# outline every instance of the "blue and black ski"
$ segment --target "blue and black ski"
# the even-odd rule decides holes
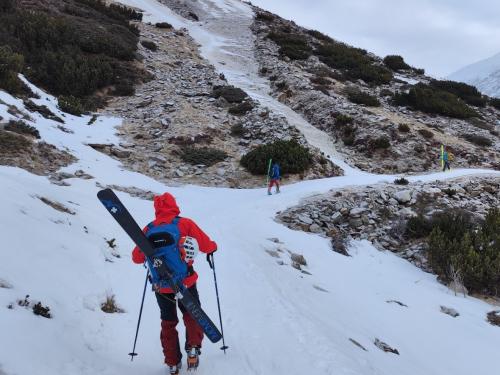
[[[147,257],[153,260],[152,262],[158,273],[162,278],[168,282],[171,288],[175,293],[178,300],[184,306],[191,316],[195,319],[211,342],[215,343],[221,340],[222,336],[219,330],[202,309],[198,303],[187,289],[181,282],[177,284],[173,282],[172,275],[166,263],[160,258],[155,258],[156,251],[141,229],[116,195],[111,189],[105,189],[98,192],[97,197],[105,207],[123,229]]]

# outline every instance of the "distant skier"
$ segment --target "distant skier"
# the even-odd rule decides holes
[[[144,233],[153,232],[160,226],[166,224],[174,224],[177,228],[181,239],[178,245],[182,260],[187,263],[187,277],[184,278],[183,283],[199,303],[199,296],[196,286],[198,276],[193,267],[194,258],[197,248],[207,255],[207,261],[211,261],[213,254],[217,249],[217,244],[213,241],[190,219],[179,217],[180,211],[173,196],[169,192],[162,195],[154,197],[155,219],[143,229]],[[177,375],[182,364],[182,356],[176,326],[178,322],[175,294],[170,288],[161,287],[157,284],[153,284],[157,301],[161,312],[161,331],[160,338],[166,363],[169,367],[170,374]],[[203,330],[189,314],[180,303],[179,307],[183,315],[183,319],[186,330],[186,339],[185,346],[188,368],[194,368],[198,367],[203,337]],[[132,261],[138,264],[144,263],[146,258],[139,248],[135,247],[132,252]]]
[[[268,188],[268,195],[272,195],[271,191],[273,186],[276,185],[276,193],[280,193],[280,187],[281,173],[279,164],[276,162],[274,162],[270,171],[269,176],[270,180]]]
[[[453,161],[454,157],[452,153],[450,153],[447,151],[443,151],[442,155],[443,167],[443,172],[447,171],[446,170],[446,169],[451,170],[450,166],[450,162]]]

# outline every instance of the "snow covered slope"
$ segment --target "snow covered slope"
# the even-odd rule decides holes
[[[225,356],[215,345],[205,342],[199,375],[312,374],[448,375],[493,374],[498,367],[496,359],[500,330],[485,322],[485,314],[494,308],[481,300],[456,296],[436,280],[435,276],[425,273],[389,252],[378,252],[369,242],[353,242],[348,258],[331,251],[329,241],[316,235],[291,230],[274,221],[275,213],[298,203],[302,199],[331,189],[393,181],[394,177],[348,171],[347,176],[286,185],[280,195],[268,197],[264,189],[238,190],[196,187],[169,187],[140,174],[124,170],[120,163],[92,149],[87,143],[119,143],[114,131],[121,119],[100,116],[90,127],[88,117],[65,116],[67,132],[61,131],[57,123],[32,114],[34,126],[40,131],[42,139],[74,154],[79,160],[63,170],[70,173],[83,169],[92,179],[68,178],[66,186],[53,185],[47,178],[33,175],[17,168],[0,167],[0,231],[3,243],[0,252],[0,368],[1,375],[55,375],[166,374],[159,341],[159,312],[151,292],[147,295],[136,360],[131,364],[127,355],[131,348],[144,280],[145,270],[130,261],[131,242],[98,202],[96,195],[101,186],[116,185],[175,194],[184,216],[194,218],[219,244],[216,260],[228,351]],[[200,274],[199,288],[204,309],[215,319],[217,313],[212,274],[201,256],[195,265]],[[153,216],[152,203],[120,192],[120,197],[141,225]],[[15,302],[27,296],[52,308],[53,319],[43,319]],[[455,170],[451,172],[412,177],[411,181],[440,179],[490,172],[485,170]],[[126,312],[119,314],[104,314],[99,305],[110,295],[115,295],[117,303]],[[290,252],[304,254],[309,275],[290,267]],[[152,0],[138,2],[154,11],[159,20],[166,20],[169,10]],[[38,90],[41,98],[34,101],[61,115],[54,98]],[[381,351],[372,344],[377,337],[400,350],[399,356]],[[24,110],[22,102],[0,91],[0,100]],[[44,203],[40,198],[61,203],[75,214],[61,212]],[[218,4],[227,12],[241,9],[242,4],[219,0]],[[462,314],[455,319],[440,312],[441,305],[454,308]],[[0,104],[0,117],[11,118],[6,105]],[[114,238],[118,247],[111,249],[106,241]],[[397,299],[408,307],[386,302]],[[367,352],[353,344],[350,338],[365,347]],[[274,259],[266,250],[281,257]]]
[[[111,374],[164,373],[158,337],[159,315],[152,295],[148,294],[138,351],[140,355],[134,363],[129,362],[126,354],[130,351],[145,270],[130,261],[131,242],[107,214],[95,197],[99,185],[113,184],[136,187],[157,192],[170,191],[177,197],[184,215],[194,217],[220,245],[216,258],[222,297],[226,339],[231,348],[226,356],[207,341],[199,374],[302,374],[306,372],[321,374],[449,374],[488,373],[493,368],[496,348],[500,333],[483,319],[490,306],[478,300],[456,297],[436,281],[434,275],[426,274],[392,254],[379,252],[366,242],[356,242],[351,249],[351,257],[344,257],[331,251],[327,240],[314,235],[289,230],[274,221],[274,213],[298,202],[301,198],[333,188],[392,180],[393,176],[366,175],[310,181],[285,187],[281,196],[267,197],[264,189],[238,190],[194,187],[170,188],[141,175],[122,170],[117,162],[85,145],[87,141],[116,142],[113,132],[118,119],[100,118],[93,127],[86,125],[87,119],[67,116],[67,124],[75,133],[62,133],[52,121],[39,118],[35,124],[44,139],[71,150],[81,159],[66,169],[68,173],[80,168],[94,176],[92,180],[68,179],[69,186],[55,186],[46,179],[15,168],[1,167],[0,222],[4,245],[0,254],[0,278],[13,287],[0,289],[1,367],[6,374]],[[202,258],[196,263],[201,275],[200,288],[204,308],[216,317],[215,298],[210,271]],[[146,223],[153,213],[151,202],[119,194],[139,222]],[[15,304],[28,293],[33,301],[40,300],[51,308],[53,319],[44,319]],[[107,315],[98,308],[106,296],[114,294],[125,313]],[[308,275],[291,268],[288,250],[303,254],[308,262]],[[399,348],[400,356],[384,353],[371,344],[377,337]],[[57,211],[43,203],[39,196],[62,203],[76,214],[72,215]],[[440,304],[456,308],[462,314],[457,320],[439,312]],[[278,250],[284,265],[280,265],[265,250]],[[117,248],[112,252],[104,239],[116,238]],[[446,177],[482,172],[457,170]],[[409,307],[387,304],[387,300],[399,300]],[[367,353],[351,343],[350,337],[368,349]],[[42,94],[41,102],[53,103],[54,99]],[[431,180],[445,175],[436,174],[420,178]],[[14,99],[3,93],[2,100],[14,103]],[[6,106],[0,105],[0,115],[6,115]],[[469,361],[469,353],[474,353],[476,361]],[[280,244],[268,239],[279,238]],[[4,308],[13,303],[13,309]]]
[[[452,80],[464,82],[476,86],[482,93],[495,97],[500,97],[500,53],[489,58],[470,65],[450,75],[448,78]]]

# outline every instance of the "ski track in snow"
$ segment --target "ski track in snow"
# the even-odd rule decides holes
[[[188,186],[171,188],[143,175],[125,170],[119,162],[90,148],[87,143],[119,143],[114,130],[121,120],[102,116],[92,125],[87,125],[89,118],[73,116],[59,112],[54,98],[33,87],[41,96],[35,103],[47,105],[57,115],[64,116],[69,133],[62,132],[54,122],[33,113],[34,123],[44,140],[74,154],[79,161],[63,169],[69,173],[81,169],[95,177],[91,180],[69,179],[70,187],[53,185],[47,179],[16,168],[0,167],[0,227],[5,240],[0,255],[0,278],[13,285],[13,289],[0,288],[0,368],[8,374],[25,375],[79,374],[165,374],[159,340],[159,313],[152,292],[147,295],[135,361],[130,363],[126,354],[131,350],[145,274],[144,269],[130,262],[131,242],[96,199],[97,183],[136,187],[160,193],[167,190],[176,196],[183,215],[195,219],[220,245],[215,257],[222,304],[226,342],[231,347],[226,355],[205,339],[199,374],[242,375],[270,374],[405,375],[491,374],[494,367],[500,332],[485,321],[485,314],[493,307],[477,299],[456,297],[432,275],[423,272],[390,252],[379,252],[367,241],[354,241],[350,250],[352,257],[345,257],[331,251],[328,240],[312,234],[291,230],[274,221],[275,213],[298,203],[304,198],[336,188],[391,182],[396,176],[363,173],[339,163],[346,171],[346,176],[285,185],[282,194],[267,197],[265,188],[242,190]],[[217,24],[202,25],[185,21],[156,1],[122,0],[147,11],[146,20],[171,22],[175,27],[186,27],[201,44],[204,55],[213,61],[224,60],[225,64],[216,65],[232,83],[243,88],[273,110],[280,111],[299,126],[308,127],[304,120],[266,94],[268,88],[259,78],[246,48],[238,51],[233,48],[237,41],[216,33]],[[203,309],[216,321],[217,311],[212,273],[201,255],[196,263]],[[228,0],[202,0],[203,6],[229,22],[236,12],[242,28],[248,27],[249,8],[244,4]],[[140,225],[148,222],[153,216],[152,203],[117,192]],[[54,316],[52,320],[37,317],[14,302],[27,294],[49,306]],[[486,170],[455,170],[451,172],[409,177],[410,181],[426,181],[493,172]],[[291,267],[287,250],[303,254],[308,262],[307,270],[313,275],[303,274]],[[113,294],[125,313],[107,315],[99,307],[107,294]],[[73,216],[59,212],[41,202],[38,196],[61,202],[77,213]],[[400,350],[401,356],[383,353],[372,344],[377,337]],[[264,250],[282,248],[281,258],[287,265],[278,265]],[[440,305],[456,308],[462,316],[454,319],[439,312]],[[309,135],[311,142],[334,157],[331,145]],[[0,100],[23,109],[23,103],[0,91]],[[116,238],[119,259],[111,255],[105,239]],[[407,304],[408,308],[385,303],[393,298]],[[364,352],[349,342],[350,337],[369,350]],[[0,116],[10,118],[5,105],[0,104]],[[284,243],[280,246],[266,239],[277,237]],[[219,56],[217,50],[224,47],[227,52]],[[241,61],[232,63],[234,56],[242,56]],[[13,310],[3,308],[11,303],[15,305]],[[180,337],[185,337],[180,323]]]

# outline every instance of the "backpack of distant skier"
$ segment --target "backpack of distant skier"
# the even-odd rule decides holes
[[[170,224],[163,223],[158,225],[151,223],[147,225],[148,229],[146,236],[156,250],[154,257],[147,257],[148,267],[150,271],[152,284],[161,288],[168,288],[170,285],[167,280],[162,279],[158,273],[155,266],[155,259],[159,259],[165,263],[173,277],[173,281],[177,284],[183,281],[188,276],[188,264],[182,259],[181,252],[179,248],[179,243],[181,236],[178,226],[179,217],[175,217]]]

